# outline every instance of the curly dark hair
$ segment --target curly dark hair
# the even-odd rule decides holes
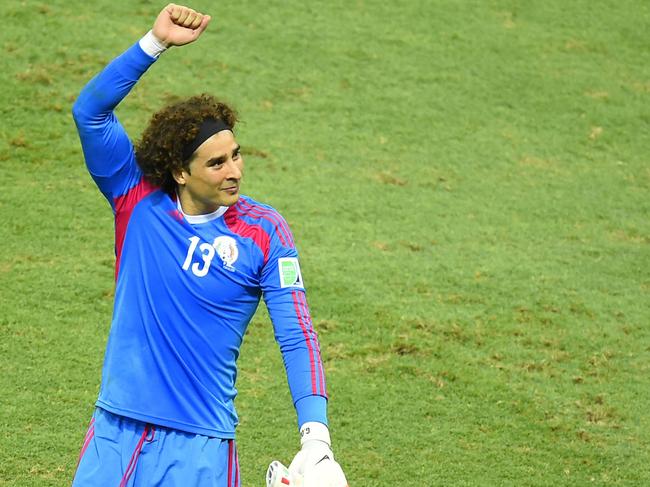
[[[176,182],[173,177],[173,172],[182,169],[188,170],[191,159],[183,160],[183,147],[194,139],[198,133],[203,121],[210,118],[221,120],[233,128],[238,120],[238,116],[234,109],[225,103],[208,94],[200,94],[164,107],[153,115],[142,135],[141,140],[135,144],[136,158],[137,162],[143,172],[145,179],[150,183],[161,188],[168,193],[172,193],[176,187]]]

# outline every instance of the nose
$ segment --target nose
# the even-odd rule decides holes
[[[242,176],[242,167],[241,160],[235,160],[231,158],[229,161],[228,168],[227,179],[236,180],[240,180]]]

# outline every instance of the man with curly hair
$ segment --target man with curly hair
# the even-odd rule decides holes
[[[289,470],[304,477],[304,486],[346,486],[345,478],[331,451],[327,417],[327,394],[318,340],[308,309],[296,248],[286,221],[273,209],[239,193],[244,163],[234,132],[237,116],[233,109],[209,95],[200,95],[166,107],[154,115],[135,148],[113,112],[144,73],[168,47],[186,45],[200,38],[211,18],[186,7],[170,4],[161,11],[150,31],[87,84],[72,107],[88,170],[115,213],[116,280],[115,303],[98,400],[79,458],[73,486],[200,486],[237,487],[241,484],[235,436],[238,420],[234,405],[237,358],[245,331],[263,296],[273,322],[275,336],[282,353],[301,435],[301,447]]]

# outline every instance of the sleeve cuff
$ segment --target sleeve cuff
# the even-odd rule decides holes
[[[139,44],[142,50],[148,55],[153,58],[158,58],[167,48],[159,39],[155,37],[151,29],[145,36],[140,39]]]
[[[298,424],[301,429],[305,423],[312,422],[317,422],[328,426],[327,413],[327,399],[322,396],[313,395],[304,397],[295,402],[295,406],[298,418]]]

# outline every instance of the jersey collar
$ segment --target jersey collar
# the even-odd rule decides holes
[[[176,192],[176,203],[178,211],[181,213],[186,221],[191,224],[197,224],[206,223],[211,221],[220,217],[227,211],[228,207],[226,206],[221,206],[213,212],[207,214],[195,215],[189,215],[184,212],[181,206],[179,195]]]

